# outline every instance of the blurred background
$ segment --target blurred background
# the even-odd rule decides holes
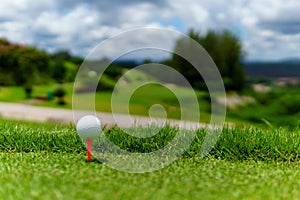
[[[14,1],[2,0],[0,6],[0,101],[50,107],[72,109],[73,84],[80,65],[91,50],[102,41],[121,32],[142,27],[167,28],[186,34],[201,44],[214,60],[222,76],[227,94],[227,122],[239,125],[262,124],[268,126],[284,126],[295,127],[299,125],[300,109],[300,18],[299,14],[300,2],[295,0],[286,1],[280,0],[251,1],[241,0],[216,1],[202,0],[171,1],[161,0],[147,1],[135,0],[123,1],[119,0],[103,1],[55,0],[46,2],[34,0],[26,0]],[[111,112],[111,94],[117,81],[126,72],[141,64],[155,62],[165,64],[174,68],[185,76],[196,91],[201,111],[201,122],[208,122],[210,118],[210,105],[212,101],[221,104],[225,104],[225,99],[210,97],[202,77],[196,73],[192,66],[179,56],[165,53],[158,54],[145,51],[134,54],[130,54],[112,62],[99,81],[96,97],[96,111]],[[170,88],[184,91],[183,86],[179,85],[173,79],[155,80],[162,81],[162,85],[147,85],[140,88],[135,92],[130,101],[130,114],[146,115],[153,104],[161,104],[170,118],[180,118],[180,107]],[[94,60],[88,62],[111,62],[117,51],[122,45],[129,46],[138,40],[151,44],[156,43],[147,37],[132,35],[125,44],[113,46]],[[123,91],[145,80],[155,79],[151,75],[134,69],[130,76],[124,79]],[[73,91],[83,97],[90,94],[89,81],[96,77],[95,70],[91,67],[86,73],[87,81],[79,88]],[[165,44],[176,50],[183,38],[172,38],[174,42]],[[127,106],[125,102],[118,102],[121,113],[123,107]],[[162,37],[159,42],[170,42]],[[158,90],[160,95],[153,96]]]

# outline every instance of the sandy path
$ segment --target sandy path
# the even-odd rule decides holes
[[[28,121],[47,122],[51,122],[65,124],[73,124],[82,116],[89,114],[96,114],[88,111],[76,111],[74,119],[72,110],[54,108],[42,107],[33,106],[24,104],[16,103],[6,103],[0,102],[0,117],[10,119],[24,120]],[[127,128],[133,125],[138,125],[145,126],[149,124],[163,125],[165,122],[163,119],[153,118],[138,116],[130,116],[122,114],[116,114],[97,112],[96,115],[101,121],[103,125],[112,126],[116,125],[121,128]],[[183,122],[179,120],[168,120],[168,123],[172,126],[177,126],[181,128],[190,129],[194,129],[198,128],[209,127],[208,125],[191,122]]]

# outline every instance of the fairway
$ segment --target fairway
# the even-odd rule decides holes
[[[225,129],[219,141],[209,156],[204,159],[200,159],[197,154],[205,130],[197,130],[197,137],[186,154],[175,162],[164,169],[149,173],[137,174],[121,172],[110,168],[94,159],[93,162],[87,163],[85,149],[73,127],[43,124],[5,121],[1,121],[0,134],[1,163],[0,172],[0,199],[297,199],[300,195],[298,186],[300,182],[299,143],[299,130],[290,131],[283,129],[278,131],[259,129]],[[129,140],[117,127],[104,132],[109,135],[111,140],[125,149],[132,145],[138,146],[143,141],[137,140]],[[141,152],[153,150],[155,145],[140,145]],[[161,134],[166,134],[166,140],[174,134],[168,134],[175,129],[166,127]],[[163,140],[159,135],[156,141]]]
[[[197,121],[199,113],[198,110],[201,109],[201,122],[209,122],[211,115],[209,110],[210,108],[210,103],[204,99],[208,92],[196,91],[187,88],[173,85],[170,90],[168,85],[150,84],[139,87],[141,80],[137,81],[134,72],[134,76],[130,80],[130,84],[121,85],[115,92],[109,91],[104,91],[95,93],[95,102],[92,98],[94,93],[90,92],[77,94],[73,92],[74,83],[65,83],[61,85],[57,84],[38,85],[34,86],[32,97],[31,99],[26,98],[23,88],[15,86],[1,87],[0,101],[7,102],[11,102],[28,104],[38,106],[59,108],[72,109],[72,98],[75,98],[79,110],[91,110],[89,102],[93,101],[95,104],[95,110],[98,112],[119,113],[135,115],[147,116],[149,115],[149,111],[153,105],[159,105],[164,108],[165,112],[153,112],[153,117],[167,117],[173,119],[182,119],[182,112],[188,113],[185,120],[193,121]],[[66,92],[64,99],[66,103],[65,105],[57,105],[57,98],[50,100],[40,100],[39,97],[46,98],[48,93],[53,93],[58,87],[63,87]],[[132,95],[128,100],[127,96],[135,87],[136,89]],[[142,76],[143,80],[147,74],[140,73],[138,77]],[[198,99],[198,104],[193,104],[194,97]],[[182,105],[177,101],[180,97]],[[176,97],[174,93],[175,92],[180,95]],[[194,109],[198,105],[200,109]],[[111,99],[114,94],[114,101]],[[195,96],[191,96],[195,92]]]

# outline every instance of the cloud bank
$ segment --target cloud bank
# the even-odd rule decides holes
[[[300,57],[300,2],[296,0],[285,1],[281,0],[248,1],[244,0],[200,0],[171,1],[163,0],[130,0],[126,1],[120,0],[101,1],[91,0],[63,0],[42,1],[34,0],[2,0],[0,6],[0,37],[5,37],[11,41],[25,44],[34,45],[47,51],[52,52],[63,49],[70,49],[73,54],[84,56],[99,43],[107,38],[127,30],[143,27],[159,27],[172,29],[186,33],[191,27],[203,33],[210,29],[220,30],[229,29],[239,37],[247,54],[247,60],[275,60],[287,58]],[[128,39],[135,41],[135,35]],[[162,37],[160,42],[165,42]]]

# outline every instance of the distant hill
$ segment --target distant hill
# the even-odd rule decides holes
[[[268,77],[272,78],[287,77],[299,77],[300,79],[300,60],[298,59],[289,59],[291,60],[287,60],[275,62],[261,62],[257,61],[251,62],[245,62],[244,64],[244,68],[245,72],[248,77]]]
[[[293,77],[300,78],[300,59],[296,58],[290,58],[292,59],[288,59],[280,61],[248,61],[243,63],[245,72],[248,77],[265,77],[272,78]],[[112,63],[123,68],[133,68],[143,63],[143,62],[136,60],[117,60]]]

